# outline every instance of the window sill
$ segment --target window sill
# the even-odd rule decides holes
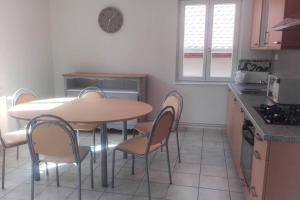
[[[175,83],[175,85],[204,85],[219,86],[225,86],[229,84],[230,83],[232,82],[230,81],[183,81],[177,80]]]

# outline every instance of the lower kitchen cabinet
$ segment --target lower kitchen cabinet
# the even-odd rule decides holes
[[[242,128],[244,120],[244,113],[239,103],[230,90],[228,93],[228,104],[229,108],[227,114],[227,134],[229,138],[229,142],[231,146],[233,157],[237,172],[240,174],[240,160],[241,154],[242,134]]]
[[[252,163],[251,184],[251,185],[249,189],[249,199],[258,200],[262,200],[264,195],[265,185],[267,172],[266,174],[267,166],[268,162],[267,162],[269,142],[265,141],[262,140],[258,133],[256,133],[255,137],[253,154]]]
[[[231,147],[232,155],[236,168],[241,180],[246,200],[300,200],[300,142],[293,142],[266,140],[262,139],[258,131],[259,129],[255,127],[255,135],[252,155],[251,183],[247,187],[240,164],[241,160],[241,153],[243,137],[243,133],[244,113],[240,104],[233,92],[229,91],[228,94],[227,130],[228,139]]]

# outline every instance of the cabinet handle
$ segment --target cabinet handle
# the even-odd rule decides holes
[[[277,44],[281,44],[281,41],[275,41],[272,43]]]
[[[258,134],[260,133],[256,133],[255,136],[255,138],[259,141],[263,141],[262,137]]]
[[[259,160],[261,159],[260,153],[256,150],[254,152],[254,157]]]
[[[256,190],[254,186],[251,186],[250,190],[252,195],[252,197],[253,197],[257,198],[258,196],[256,192]]]

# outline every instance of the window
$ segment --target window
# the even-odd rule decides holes
[[[237,24],[237,20],[239,4],[238,5],[239,0],[180,0],[180,22],[178,66],[178,80],[203,81],[226,81],[231,79],[233,71],[233,66],[235,66],[237,62]]]

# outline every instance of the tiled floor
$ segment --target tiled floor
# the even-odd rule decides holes
[[[165,152],[158,152],[151,156],[150,167],[150,175],[152,195],[153,200],[243,200],[243,196],[241,192],[241,187],[233,165],[228,143],[225,135],[222,130],[203,129],[196,132],[181,132],[180,136],[182,156],[182,163],[178,163],[176,147],[175,134],[172,134],[169,142],[173,184],[169,185]],[[147,200],[147,191],[144,167],[144,160],[136,158],[136,172],[134,176],[131,175],[131,159],[126,160],[122,158],[122,153],[117,153],[116,164],[116,177],[115,188],[102,188],[100,182],[100,152],[98,152],[97,158],[97,162],[94,167],[95,188],[92,191],[90,187],[89,166],[89,158],[83,163],[82,188],[82,200]],[[29,154],[26,144],[21,149],[20,159],[16,162],[16,149],[8,150],[7,158],[6,177],[6,189],[0,192],[0,200],[25,200],[30,199],[30,171],[31,163]],[[70,200],[77,199],[77,192],[76,187],[77,179],[76,166],[60,166],[60,179],[61,187],[57,188],[55,178],[55,169],[51,164],[50,176],[46,178],[44,166],[41,166],[41,181],[35,183],[35,200]],[[109,184],[111,180],[111,150],[115,144],[121,141],[121,135],[111,134],[109,137],[109,144],[110,148],[108,160],[109,178]],[[84,145],[88,145],[92,143],[92,136],[86,132],[80,135],[80,144]]]

